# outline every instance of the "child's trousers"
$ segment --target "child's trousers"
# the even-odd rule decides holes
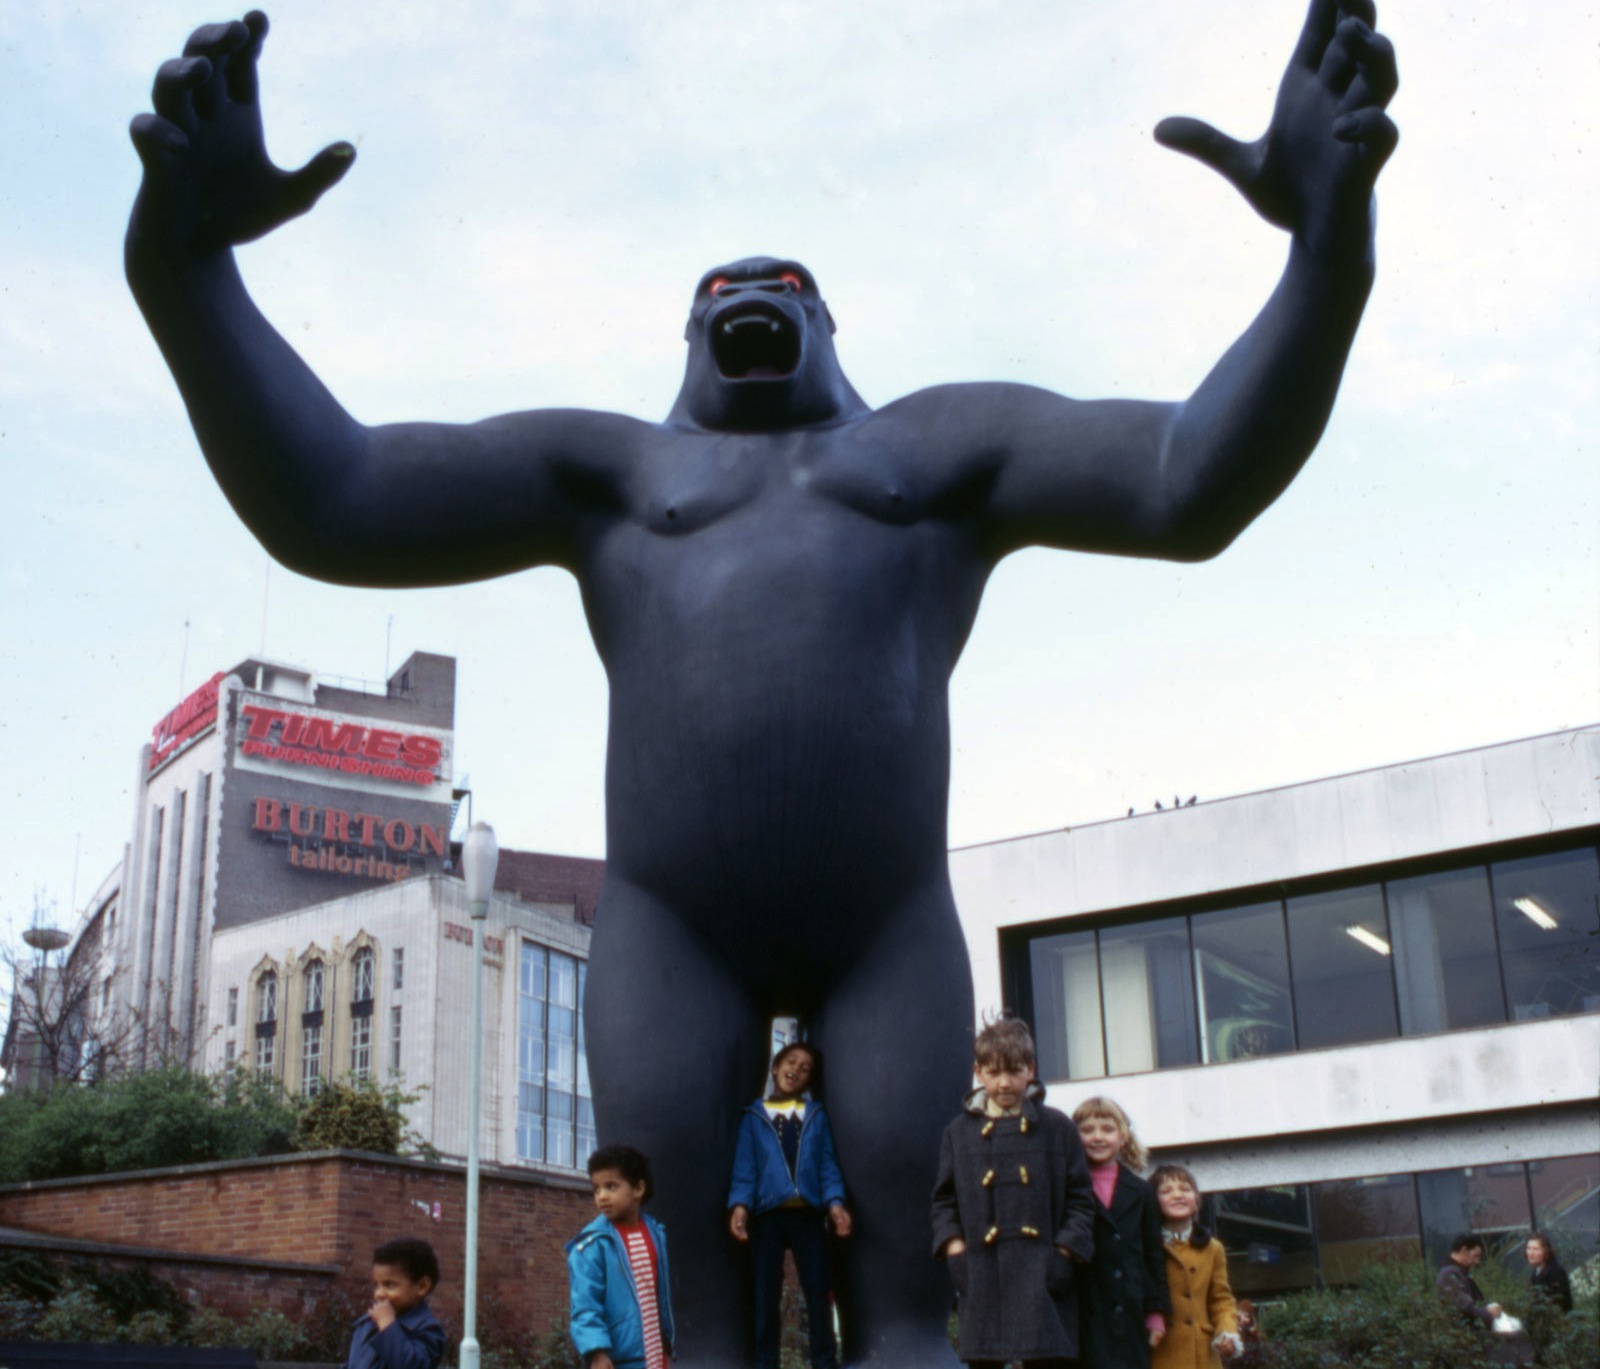
[[[833,1328],[827,1246],[823,1215],[815,1207],[777,1207],[751,1219],[751,1238],[755,1297],[757,1369],[778,1369],[781,1337],[781,1300],[785,1249],[792,1251],[806,1307],[809,1332],[809,1361],[814,1369],[837,1369],[838,1359]]]

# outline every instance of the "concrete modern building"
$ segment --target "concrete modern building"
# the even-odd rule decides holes
[[[1570,1265],[1593,1255],[1600,1244],[1600,727],[1591,727],[1274,790],[953,851],[950,866],[974,964],[979,1006],[1012,1008],[1033,1024],[1051,1103],[1067,1110],[1094,1093],[1115,1097],[1159,1159],[1188,1163],[1212,1196],[1212,1215],[1230,1251],[1236,1290],[1257,1294],[1346,1278],[1384,1251],[1438,1260],[1449,1234],[1467,1227],[1513,1239],[1532,1225],[1551,1229]]]

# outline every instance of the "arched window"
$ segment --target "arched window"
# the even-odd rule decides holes
[[[255,1041],[254,1062],[257,1074],[265,1077],[273,1074],[276,1064],[276,1034],[278,1010],[278,975],[270,969],[263,972],[256,981]]]
[[[375,958],[373,951],[368,947],[361,947],[355,954],[352,960],[352,1003],[368,1003],[374,998]]]
[[[324,993],[325,977],[324,964],[319,958],[306,964],[304,971],[305,1004],[303,1011],[307,1013],[322,1012],[324,1005]]]
[[[270,1024],[275,1022],[277,1017],[277,974],[269,969],[259,977],[257,984],[257,1009],[256,1020],[258,1024]]]

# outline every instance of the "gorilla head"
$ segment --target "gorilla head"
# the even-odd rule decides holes
[[[821,424],[868,411],[866,406],[842,373],[832,343],[834,323],[810,273],[796,262],[761,257],[743,260],[708,271],[697,287],[685,335],[689,348],[685,378],[668,420],[722,431],[766,431]]]

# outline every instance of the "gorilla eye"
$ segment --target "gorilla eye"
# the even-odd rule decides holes
[[[803,293],[803,283],[801,279],[795,272],[786,271],[781,273],[778,279],[798,293]]]
[[[728,287],[730,283],[729,279],[724,276],[719,276],[712,279],[709,283],[707,289],[710,296],[715,297]]]

